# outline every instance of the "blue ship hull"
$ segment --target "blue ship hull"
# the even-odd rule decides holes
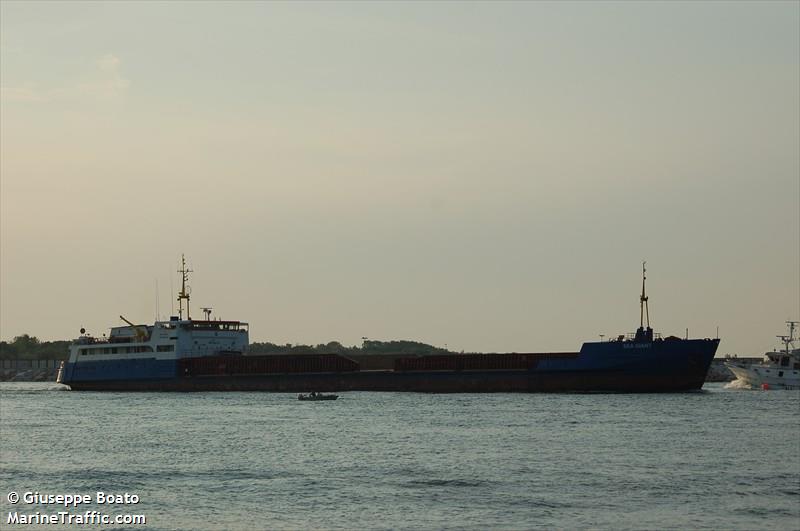
[[[138,359],[129,359],[94,361],[82,361],[78,363],[65,362],[62,367],[59,382],[69,385],[74,388],[84,383],[95,382],[104,382],[127,381],[135,382],[144,381],[160,381],[176,379],[177,374],[177,360],[158,360],[154,358],[142,358]]]
[[[76,390],[175,391],[238,391],[319,392],[364,391],[435,392],[666,392],[696,390],[701,388],[719,343],[719,339],[661,340],[651,341],[616,341],[584,344],[580,352],[566,355],[524,354],[532,360],[526,368],[492,370],[463,368],[472,355],[460,355],[450,358],[458,362],[458,367],[433,370],[380,370],[362,371],[350,360],[355,368],[326,371],[312,368],[304,371],[262,368],[271,360],[268,356],[246,356],[238,358],[248,363],[231,363],[231,357],[195,358],[168,361],[151,359],[65,363],[59,381]],[[197,372],[187,361],[219,361],[219,369],[209,372]]]

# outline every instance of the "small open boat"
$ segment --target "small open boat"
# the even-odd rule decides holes
[[[338,399],[338,395],[334,394],[325,394],[313,392],[307,394],[298,394],[298,400],[305,401],[315,401],[330,400],[334,400]]]

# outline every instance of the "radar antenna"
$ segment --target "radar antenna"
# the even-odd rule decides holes
[[[206,321],[210,321],[211,311],[212,313],[213,308],[211,307],[205,307],[201,308],[205,315],[205,319]]]
[[[191,289],[187,290],[187,282],[189,278],[189,273],[194,271],[186,268],[185,258],[182,253],[181,260],[181,268],[176,272],[181,273],[181,290],[176,300],[179,302],[179,319],[182,320],[183,306],[183,300],[186,299],[186,306],[187,320],[190,320],[189,302]]]

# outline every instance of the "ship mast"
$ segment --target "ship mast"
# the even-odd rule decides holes
[[[182,320],[183,304],[182,302],[185,298],[186,304],[187,320],[190,320],[189,302],[191,289],[187,292],[187,282],[189,278],[189,273],[194,272],[191,270],[186,268],[185,258],[182,253],[181,260],[181,268],[176,272],[181,273],[181,290],[176,300],[179,302],[179,319]]]
[[[643,260],[642,267],[642,291],[640,297],[640,326],[637,330],[633,341],[642,342],[649,342],[653,341],[653,332],[650,326],[649,315],[648,298],[646,294],[646,262]],[[646,318],[647,327],[645,329],[645,316]]]
[[[643,261],[642,268],[642,292],[640,298],[640,327],[644,329],[644,317],[646,312],[647,320],[647,327],[649,330],[650,326],[649,315],[648,298],[645,291],[646,271],[646,261]]]
[[[793,346],[794,340],[795,342],[794,333],[795,329],[799,323],[796,321],[785,321],[789,329],[789,336],[784,336],[780,335],[776,337],[781,339],[785,346],[785,354],[790,354],[790,346]]]

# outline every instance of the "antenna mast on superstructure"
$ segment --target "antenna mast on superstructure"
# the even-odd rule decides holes
[[[189,278],[189,273],[194,272],[191,270],[186,268],[185,258],[182,253],[181,262],[181,268],[176,272],[181,273],[181,290],[176,300],[179,302],[179,319],[182,319],[183,306],[182,302],[185,298],[186,304],[187,320],[190,320],[189,302],[191,289],[187,292],[187,282]]]
[[[646,271],[646,261],[643,261],[642,270],[643,271],[642,292],[640,298],[640,327],[644,328],[644,319],[645,313],[647,318],[647,328],[650,328],[648,298],[645,291]]]
[[[785,353],[788,354],[790,353],[790,347],[793,346],[794,340],[795,342],[794,333],[795,329],[799,323],[798,321],[785,321],[789,329],[789,336],[776,336],[784,342],[785,348]]]
[[[650,326],[649,315],[648,298],[646,294],[646,262],[642,261],[642,291],[640,297],[640,326],[637,330],[634,337],[634,341],[641,342],[653,342],[653,332]],[[645,329],[645,315],[646,317],[647,326]]]

